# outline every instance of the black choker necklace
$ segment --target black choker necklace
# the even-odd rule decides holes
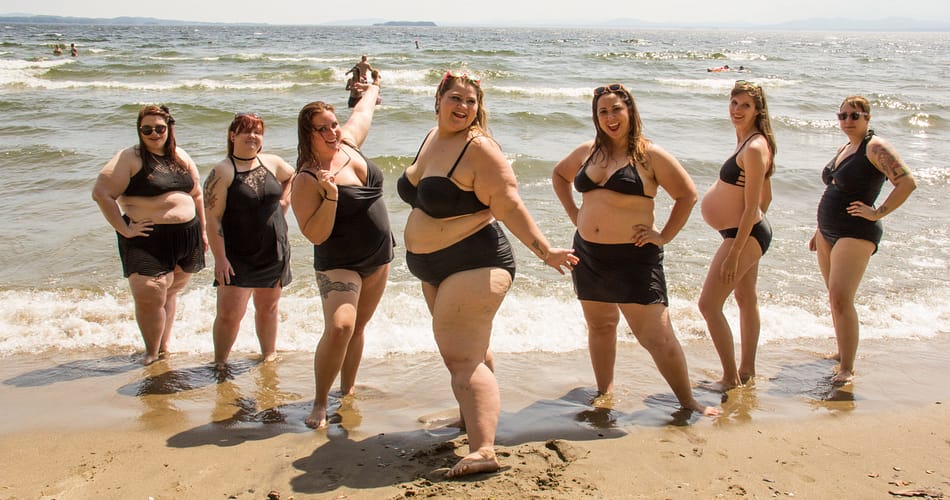
[[[247,158],[243,158],[232,154],[232,158],[242,161],[252,161],[257,158],[257,155],[253,156],[255,157]]]

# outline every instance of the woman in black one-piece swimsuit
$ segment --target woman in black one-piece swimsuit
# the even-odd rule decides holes
[[[840,128],[848,137],[849,141],[823,170],[822,178],[827,187],[820,201],[818,212],[818,230],[809,243],[810,250],[817,251],[819,266],[829,293],[829,298],[837,342],[837,351],[832,357],[841,362],[831,381],[836,385],[842,385],[852,381],[859,334],[859,322],[854,303],[856,292],[872,255],[876,251],[882,232],[879,221],[904,203],[917,185],[908,168],[890,144],[874,134],[869,127],[870,105],[865,97],[851,96],[842,101],[837,115]],[[875,209],[874,203],[880,192],[885,177],[895,186],[882,204]]]

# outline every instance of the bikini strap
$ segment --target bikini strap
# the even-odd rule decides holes
[[[430,131],[429,131],[420,145],[418,150],[413,160],[410,164],[415,164],[417,160],[422,148],[428,139],[431,134],[434,130],[435,129],[430,129]]]
[[[451,178],[454,171],[462,158],[468,147],[475,139],[482,136],[475,136],[468,140],[459,155],[455,162],[449,171],[446,176],[447,178]]]
[[[743,142],[739,149],[737,151],[737,155],[743,149],[748,142],[752,140],[755,136],[759,135],[763,135],[761,132],[757,132],[753,134]]]

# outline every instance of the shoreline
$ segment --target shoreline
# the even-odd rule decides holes
[[[309,353],[283,353],[277,362],[262,364],[243,352],[233,355],[231,376],[217,380],[205,355],[177,355],[149,367],[139,366],[133,356],[98,351],[8,356],[0,367],[0,400],[7,416],[0,425],[0,444],[9,456],[0,474],[0,498],[194,498],[198,497],[265,498],[273,491],[281,498],[529,497],[542,498],[711,498],[716,496],[885,497],[889,491],[950,492],[950,390],[938,375],[950,357],[950,334],[931,339],[862,342],[856,382],[839,390],[825,385],[834,364],[818,355],[834,343],[762,345],[759,377],[754,385],[719,394],[695,388],[698,400],[721,405],[724,414],[716,419],[683,414],[642,348],[624,343],[619,348],[616,394],[612,410],[589,407],[593,390],[586,352],[500,354],[497,363],[503,404],[495,448],[503,470],[448,482],[440,477],[467,449],[464,435],[439,426],[457,415],[445,371],[435,354],[364,359],[356,397],[338,401],[328,429],[314,432],[303,424],[312,402]],[[684,341],[694,383],[717,374],[718,363],[709,341]]]

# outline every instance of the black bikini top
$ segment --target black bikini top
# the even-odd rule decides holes
[[[453,165],[445,177],[437,176],[423,177],[416,185],[412,185],[404,172],[397,182],[397,190],[399,197],[413,208],[418,208],[431,217],[441,219],[476,213],[490,208],[479,200],[474,192],[460,189],[451,179],[453,173],[469,145],[476,138],[472,138],[467,142]],[[419,151],[412,163],[418,159]],[[422,141],[424,145],[429,135]]]
[[[583,193],[598,189],[605,189],[623,194],[645,197],[652,199],[653,197],[645,194],[643,183],[636,168],[633,164],[629,163],[616,171],[601,185],[593,182],[587,174],[586,170],[590,162],[590,156],[582,166],[574,178],[574,186],[577,191]]]
[[[744,170],[739,167],[736,160],[738,155],[750,140],[761,133],[758,132],[753,134],[748,138],[742,144],[731,157],[724,162],[720,170],[719,179],[725,183],[741,187],[745,187],[745,177]]]
[[[136,174],[132,176],[123,194],[125,196],[138,196],[149,197],[175,191],[190,193],[194,187],[194,180],[185,167],[177,162],[175,158],[169,158],[142,151],[142,167]]]

